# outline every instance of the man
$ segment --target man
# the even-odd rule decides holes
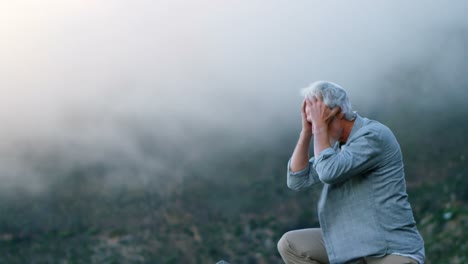
[[[296,147],[288,163],[287,182],[288,187],[297,191],[319,183],[324,185],[318,205],[318,213],[320,228],[314,228],[290,231],[284,234],[278,243],[278,250],[285,263],[331,264],[352,263],[387,264],[424,264],[424,242],[418,232],[407,197],[402,158],[400,147],[391,130],[379,122],[364,118],[353,112],[346,92],[338,85],[330,82],[318,81],[303,90],[304,100],[302,107],[302,130]],[[309,160],[309,148],[312,137],[314,142],[314,157]]]

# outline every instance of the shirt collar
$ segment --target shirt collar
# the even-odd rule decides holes
[[[347,144],[349,141],[358,130],[364,126],[364,121],[362,117],[356,113],[356,117],[351,131],[348,137],[347,142],[343,145],[347,145]]]

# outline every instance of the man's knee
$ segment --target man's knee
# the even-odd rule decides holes
[[[294,230],[285,233],[278,242],[277,245],[278,250],[283,259],[287,263],[304,263],[300,261],[307,261],[307,263],[328,263],[328,259],[321,235],[321,230],[317,228]]]
[[[283,253],[287,252],[289,248],[288,237],[287,239],[288,235],[289,232],[288,232],[284,234],[283,235],[280,239],[277,244],[277,248],[281,255],[283,255]]]

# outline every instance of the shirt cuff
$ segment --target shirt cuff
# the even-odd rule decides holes
[[[323,160],[335,154],[336,154],[336,152],[333,148],[329,147],[320,152],[313,165],[314,169],[315,169],[317,164],[321,162]]]
[[[308,175],[308,174],[310,170],[310,163],[303,169],[299,171],[293,172],[292,172],[290,168],[291,160],[291,158],[288,162],[288,174],[291,176],[299,176],[299,177],[301,176]]]

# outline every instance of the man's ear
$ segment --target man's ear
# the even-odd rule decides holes
[[[343,112],[340,111],[337,115],[338,116],[341,121],[344,117],[345,116]]]

